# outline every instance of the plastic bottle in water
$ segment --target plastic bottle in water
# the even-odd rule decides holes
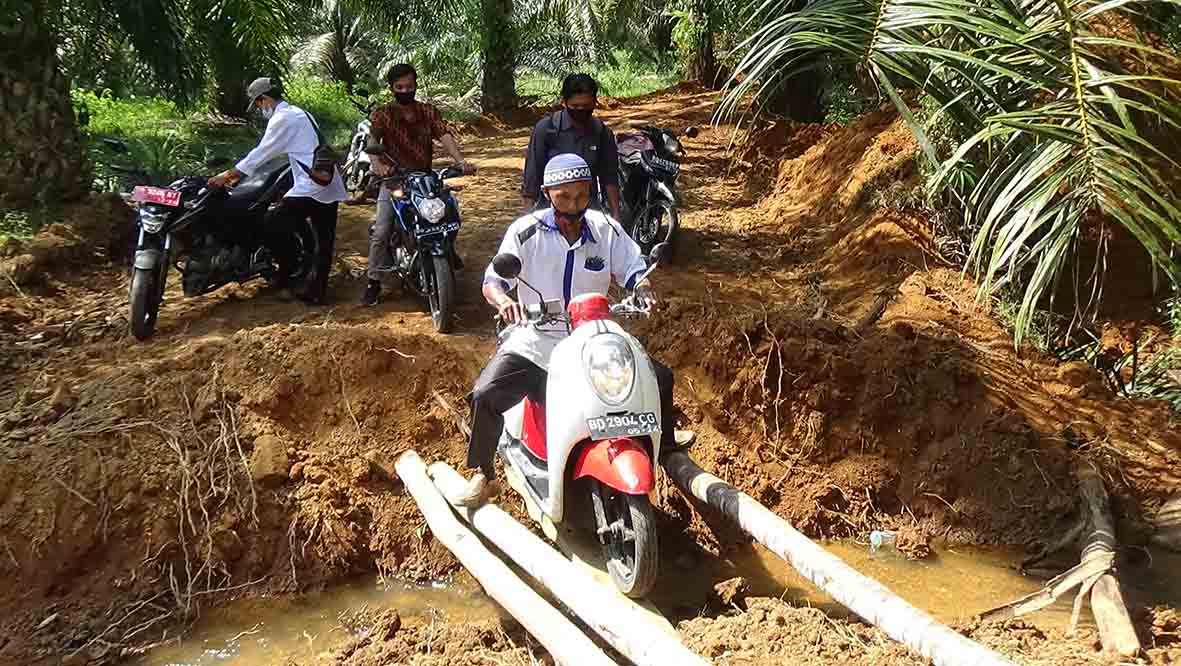
[[[896,541],[896,533],[892,531],[885,531],[873,530],[869,536],[870,550],[875,553],[893,547]]]

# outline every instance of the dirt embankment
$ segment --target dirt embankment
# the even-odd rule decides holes
[[[455,573],[455,560],[434,541],[392,472],[392,461],[406,448],[459,465],[465,448],[452,412],[435,395],[461,413],[472,381],[492,348],[477,277],[513,213],[526,126],[465,144],[482,168],[461,195],[465,212],[463,299],[457,336],[437,337],[414,301],[393,291],[376,311],[352,305],[360,290],[369,208],[343,212],[331,310],[281,303],[251,285],[188,302],[172,287],[155,340],[134,345],[123,334],[126,281],[118,267],[61,266],[39,284],[0,294],[0,373],[0,575],[14,583],[0,589],[0,664],[109,663],[193,619],[200,609],[234,596],[306,590],[373,568],[421,580]],[[1074,507],[1071,459],[1081,454],[1100,460],[1127,526],[1180,484],[1181,440],[1162,408],[1114,399],[1085,366],[1062,366],[1013,344],[956,270],[940,258],[938,234],[911,212],[882,205],[881,190],[909,178],[914,144],[901,122],[877,113],[846,129],[783,125],[753,139],[737,161],[729,146],[732,127],[710,128],[692,142],[684,173],[685,225],[676,265],[657,274],[666,310],[636,329],[656,355],[675,370],[681,419],[702,433],[692,455],[816,537],[858,535],[876,526],[905,527],[954,542],[1023,544],[1056,536]],[[717,606],[680,627],[694,648],[724,664],[770,664],[800,654],[800,663],[915,663],[871,628],[774,600]],[[381,628],[327,663],[529,663],[536,646],[512,626],[397,627],[391,616],[365,623]],[[743,539],[715,517],[699,513],[666,483],[659,491],[669,561],[683,548],[723,553]],[[676,127],[708,121],[714,97],[684,89],[602,112],[609,123],[656,120]],[[1091,650],[1017,623],[964,629],[1014,655],[1041,654],[1055,645]],[[1177,625],[1141,609],[1137,616],[1145,632],[1166,646]],[[748,147],[767,144],[784,160],[770,172],[756,168],[777,163]],[[1144,535],[1126,529],[1130,544]]]

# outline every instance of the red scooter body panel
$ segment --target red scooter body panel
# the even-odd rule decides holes
[[[542,460],[547,460],[547,451],[545,421],[545,407],[526,397],[525,401],[523,421],[522,438],[525,446],[533,455]]]
[[[587,443],[578,453],[573,468],[574,479],[590,476],[610,487],[624,493],[635,495],[647,494],[654,486],[654,474],[652,462],[647,450],[640,441],[628,437],[619,437]]]

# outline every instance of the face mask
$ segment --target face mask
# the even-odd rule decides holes
[[[261,109],[261,114],[263,118],[268,120],[272,118],[274,114],[275,110],[275,106],[269,106]]]
[[[568,224],[575,224],[583,220],[587,211],[587,207],[578,211],[569,213],[560,211],[555,208],[554,213],[556,222]]]
[[[589,122],[593,113],[593,109],[567,109],[567,111],[574,121],[581,124],[585,124]]]
[[[408,105],[414,102],[416,97],[416,91],[411,91],[409,92],[397,92],[394,96],[397,102],[402,105]]]

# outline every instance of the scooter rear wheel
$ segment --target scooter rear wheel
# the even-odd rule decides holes
[[[658,573],[658,542],[652,508],[646,495],[631,495],[617,491],[595,480],[592,491],[592,500],[595,505],[596,526],[602,536],[601,541],[608,571],[614,584],[621,593],[630,598],[642,598],[652,589]]]

